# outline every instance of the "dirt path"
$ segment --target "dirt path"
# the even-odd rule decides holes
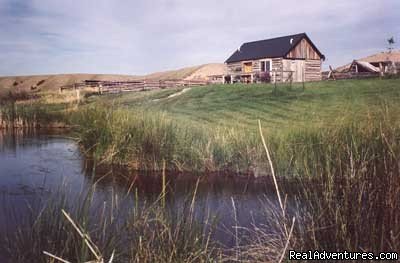
[[[179,96],[186,92],[190,90],[192,88],[184,88],[184,89],[178,92],[172,94],[164,98],[151,100],[154,102],[158,101],[162,99],[168,99]]]

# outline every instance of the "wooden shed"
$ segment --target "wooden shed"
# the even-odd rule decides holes
[[[247,83],[264,82],[292,82],[315,81],[321,80],[321,64],[325,57],[317,48],[305,33],[304,33],[245,43],[228,58],[225,62],[227,69],[224,82],[228,83],[243,82]]]
[[[388,52],[383,52],[371,55],[367,57],[361,58],[353,61],[353,62],[337,68],[335,71],[340,73],[351,72],[356,73],[361,72],[378,72],[382,75],[389,74],[400,74],[400,50],[393,50]]]

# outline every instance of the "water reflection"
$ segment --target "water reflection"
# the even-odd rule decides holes
[[[10,220],[10,213],[17,214],[21,220],[30,213],[32,207],[40,208],[52,195],[61,193],[67,197],[68,203],[74,204],[78,195],[90,189],[95,185],[94,200],[92,209],[98,209],[105,204],[110,204],[112,198],[119,195],[120,206],[130,207],[134,205],[145,206],[152,203],[159,197],[162,190],[162,179],[160,174],[148,174],[128,171],[122,168],[99,168],[93,169],[93,162],[84,159],[77,144],[73,140],[57,135],[48,133],[44,134],[39,132],[27,133],[20,130],[13,132],[0,132],[0,191],[1,195],[0,210],[0,231],[9,231],[21,223],[17,220]],[[267,199],[270,206],[277,207],[274,189],[271,185],[270,180],[213,174],[203,175],[194,175],[174,173],[166,173],[167,188],[165,200],[167,209],[173,213],[186,209],[188,202],[193,203],[196,216],[199,220],[210,216],[218,218],[218,228],[214,238],[227,246],[233,245],[233,236],[225,234],[233,231],[233,227],[237,225],[244,227],[260,224],[266,224],[264,207]],[[196,196],[193,195],[197,184]]]

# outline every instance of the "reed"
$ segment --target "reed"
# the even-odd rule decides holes
[[[246,262],[283,261],[289,248],[301,251],[312,249],[336,251],[355,251],[362,250],[375,251],[400,251],[400,209],[398,201],[400,190],[399,160],[400,156],[400,126],[396,113],[388,109],[381,112],[380,118],[372,118],[367,121],[359,122],[344,120],[334,129],[309,128],[275,136],[269,132],[259,142],[269,163],[276,189],[279,209],[267,199],[263,199],[265,222],[258,222],[253,227],[245,229],[236,226],[234,232],[236,247],[226,251],[213,242],[209,226],[210,218],[197,219],[193,208],[196,201],[196,187],[194,187],[192,196],[188,196],[186,208],[175,212],[169,208],[166,196],[168,182],[164,175],[162,183],[162,192],[159,198],[144,208],[139,201],[140,195],[129,186],[128,192],[135,193],[137,202],[125,209],[118,196],[112,196],[104,205],[94,204],[92,196],[94,190],[86,193],[72,205],[68,203],[59,195],[45,204],[45,208],[27,218],[26,224],[15,234],[8,234],[7,250],[18,263],[33,258],[44,258],[42,251],[48,251],[66,260],[88,261],[91,255],[80,236],[76,235],[60,212],[65,209],[80,226],[87,231],[104,256],[112,255],[115,249],[115,262],[202,262],[229,261]],[[105,131],[95,130],[99,139],[106,141],[110,138],[106,127]],[[108,118],[104,125],[116,120]],[[232,204],[236,214],[236,208],[234,200]],[[283,177],[291,183],[284,183]],[[282,167],[276,166],[279,162]]]
[[[7,256],[11,262],[48,262],[57,259],[61,262],[88,262],[94,259],[98,262],[108,262],[112,257],[112,262],[212,262],[221,254],[220,250],[210,239],[213,227],[207,218],[200,219],[191,207],[194,197],[189,195],[185,206],[180,211],[174,211],[162,201],[166,193],[160,193],[160,197],[153,202],[148,203],[137,200],[141,197],[136,193],[136,205],[131,206],[131,198],[120,198],[115,192],[104,202],[94,199],[95,186],[87,191],[83,191],[73,200],[67,200],[64,193],[69,187],[65,185],[49,199],[31,208],[31,213],[19,224],[18,231],[9,231],[1,243],[1,252]],[[10,207],[8,212],[11,220],[19,221],[19,218],[11,218],[19,213]]]
[[[302,150],[303,157],[297,156],[299,167],[298,171],[302,179],[302,187],[299,194],[303,200],[304,206],[302,227],[299,231],[302,237],[299,242],[299,247],[311,247],[317,249],[358,251],[360,249],[374,252],[390,250],[399,251],[400,246],[400,226],[397,222],[400,218],[398,199],[400,195],[400,176],[399,172],[400,146],[399,140],[400,128],[398,121],[385,114],[381,120],[365,124],[354,124],[326,134],[318,145],[310,145]],[[314,182],[307,185],[308,180]]]
[[[269,221],[281,227],[282,233],[271,233],[269,224],[264,227],[255,227],[246,229],[243,239],[244,246],[241,261],[250,262],[262,262],[267,259],[278,261],[278,252],[287,247],[284,243],[288,236],[287,227],[289,214],[296,218],[290,242],[290,248],[300,251],[316,250],[337,251],[372,251],[376,253],[383,251],[400,251],[400,213],[398,199],[400,195],[400,175],[399,171],[400,149],[400,124],[396,114],[388,109],[377,119],[371,119],[366,122],[343,122],[334,129],[311,129],[295,132],[278,140],[270,140],[273,161],[288,162],[287,168],[280,171],[289,171],[292,183],[288,185],[283,184],[280,190],[284,193],[290,193],[280,202],[285,207],[292,207],[291,211],[284,216],[278,214],[265,201],[265,212]]]
[[[153,114],[142,112],[132,112],[111,104],[97,104],[88,106],[72,114],[70,121],[77,128],[76,133],[79,141],[87,151],[87,153],[104,163],[126,165],[136,170],[151,170],[161,171],[164,160],[169,170],[182,171],[221,171],[248,172],[261,154],[259,145],[255,136],[247,136],[246,131],[236,131],[232,129],[222,129],[215,132],[183,124],[169,118],[163,113]]]
[[[64,108],[60,105],[54,106],[41,104],[36,102],[30,103],[19,103],[12,101],[2,101],[0,104],[0,128],[8,129],[15,128],[19,128],[34,129],[44,127],[65,127],[65,121],[64,114],[61,109]]]

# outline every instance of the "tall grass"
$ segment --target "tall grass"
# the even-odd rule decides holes
[[[115,196],[103,208],[99,206],[90,215],[88,207],[96,207],[90,194],[76,202],[77,206],[71,206],[60,199],[50,202],[43,211],[30,217],[27,225],[19,230],[16,235],[8,235],[8,250],[11,255],[13,251],[20,261],[35,257],[42,258],[41,251],[45,250],[67,259],[89,260],[89,253],[61,214],[61,209],[65,209],[87,230],[104,255],[111,255],[115,248],[117,258],[124,262],[189,262],[225,261],[252,262],[279,261],[282,252],[286,247],[302,251],[313,249],[335,251],[400,251],[400,205],[398,201],[400,194],[400,127],[396,112],[387,109],[382,111],[379,118],[368,118],[360,123],[351,119],[338,122],[336,128],[311,127],[300,130],[292,130],[280,135],[267,134],[266,143],[271,153],[271,162],[275,165],[278,178],[289,178],[291,183],[286,184],[277,179],[281,193],[282,211],[274,209],[269,200],[264,200],[265,222],[258,222],[250,228],[234,231],[237,246],[231,250],[223,251],[212,241],[208,218],[198,221],[191,208],[196,199],[192,196],[188,197],[186,208],[179,211],[169,211],[164,198],[159,198],[155,203],[144,208],[133,205],[128,209],[119,205]],[[86,113],[81,111],[74,121],[82,123],[80,127],[81,142],[99,156],[110,156],[112,162],[129,161],[133,157],[144,165],[154,161],[156,167],[163,167],[162,156],[169,165],[182,158],[179,154],[186,153],[190,157],[194,150],[215,153],[216,146],[208,145],[211,140],[222,148],[224,139],[223,133],[206,138],[201,136],[201,131],[189,132],[163,116],[132,116],[123,110],[110,111],[106,108],[88,108]],[[248,144],[248,138],[236,138],[239,143],[230,145],[232,151]],[[296,219],[293,229],[293,234],[289,235],[289,227],[294,214]],[[219,156],[225,165],[230,155],[221,152]],[[199,155],[197,166],[202,167],[206,155]],[[268,160],[261,148],[258,158]],[[182,134],[187,136],[185,141],[181,139]],[[188,142],[196,148],[187,147]],[[260,138],[257,144],[262,145]]]
[[[386,251],[390,250],[399,251],[400,247],[400,206],[398,201],[400,196],[400,172],[399,168],[400,152],[400,143],[399,139],[400,131],[398,120],[383,120],[378,122],[363,124],[354,124],[323,135],[320,134],[311,139],[315,142],[299,152],[304,157],[298,157],[299,173],[303,182],[303,188],[300,194],[309,213],[303,213],[304,223],[302,231],[301,247],[323,248],[327,250],[345,250]],[[316,183],[306,184],[308,180]]]
[[[161,170],[164,159],[170,169],[181,171],[222,171],[226,170],[242,172],[249,170],[259,156],[258,145],[256,136],[250,136],[244,131],[236,131],[232,129],[223,129],[214,132],[208,131],[169,119],[164,113],[152,114],[144,112],[134,112],[107,104],[88,106],[73,114],[70,120],[77,128],[77,134],[79,141],[90,154],[104,162],[114,164],[124,164],[138,170]]]
[[[400,251],[400,205],[398,201],[400,197],[400,123],[395,112],[388,110],[381,113],[381,118],[362,122],[343,122],[334,129],[310,129],[291,133],[278,140],[271,139],[270,144],[274,154],[273,158],[275,162],[286,162],[288,167],[279,172],[291,171],[293,184],[283,187],[284,192],[289,194],[290,206],[295,207],[296,227],[289,247],[298,251],[318,250],[335,251],[371,251],[376,253],[384,251]],[[282,239],[271,236],[267,228],[254,228],[247,231],[247,246],[241,250],[247,251],[242,259],[251,262],[261,262],[270,255],[268,251],[277,244],[282,245]],[[289,215],[283,218],[277,215],[275,221],[278,225],[288,221]]]
[[[0,104],[0,128],[36,128],[52,126],[66,126],[63,124],[64,118],[64,114],[59,111],[55,111],[51,106],[38,103],[35,102],[31,103],[19,103],[12,101],[2,101]]]
[[[50,258],[44,252],[49,253],[70,262],[85,262],[93,260],[93,256],[81,235],[77,234],[70,221],[63,216],[62,209],[68,212],[74,223],[82,227],[85,232],[84,235],[88,235],[101,252],[106,263],[113,254],[114,262],[213,262],[222,252],[210,238],[213,231],[212,221],[208,218],[199,219],[191,204],[194,197],[189,195],[181,210],[177,211],[161,205],[161,197],[149,204],[140,200],[140,195],[136,193],[133,203],[131,197],[126,199],[113,192],[104,203],[95,198],[95,186],[87,191],[82,191],[75,200],[66,200],[65,191],[55,192],[50,199],[33,207],[15,232],[10,230],[0,244],[4,244],[0,249],[5,253],[11,262],[49,262]],[[19,213],[8,211],[10,217]],[[21,220],[18,218],[11,218],[11,220]],[[65,185],[63,190],[69,188]]]

